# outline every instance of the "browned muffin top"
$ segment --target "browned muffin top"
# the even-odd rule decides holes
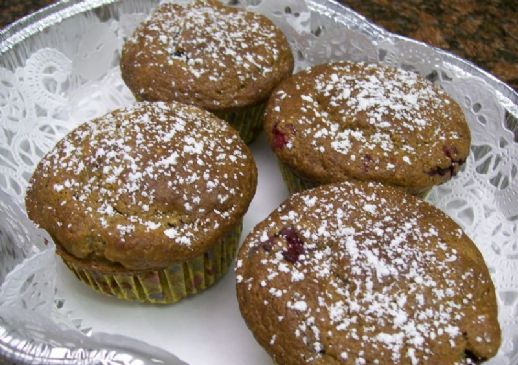
[[[125,44],[122,53],[121,63],[122,75],[126,83],[137,97],[146,100],[176,100],[202,107],[213,111],[253,105],[266,99],[276,85],[292,71],[293,59],[287,40],[279,29],[267,17],[248,11],[224,6],[215,0],[197,0],[186,6],[175,4],[163,4],[140,26]]]
[[[246,210],[255,192],[256,182],[256,168],[251,153],[232,128],[209,113],[198,108],[177,103],[145,103],[112,112],[80,126],[65,137],[40,162],[33,176],[26,198],[26,205],[29,217],[49,232],[60,246],[76,257],[118,263],[129,269],[162,268],[173,262],[188,259],[203,252],[233,225],[237,223]]]
[[[249,234],[240,250],[237,265],[237,291],[241,311],[248,325],[260,343],[274,358],[278,364],[406,364],[472,364],[494,355],[499,347],[500,336],[494,287],[484,260],[474,244],[453,221],[440,211],[410,195],[379,183],[345,183],[324,186],[292,196]]]
[[[414,192],[418,192],[448,179],[457,172],[469,153],[470,133],[462,111],[458,104],[443,91],[415,73],[383,66],[341,62],[332,64],[316,66],[299,73],[284,81],[273,94],[268,106],[265,128],[274,149],[280,159],[305,177],[321,183],[337,182],[349,177],[364,180],[376,180],[392,185],[405,187]]]

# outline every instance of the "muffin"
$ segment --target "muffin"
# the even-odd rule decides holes
[[[26,196],[26,207],[29,218],[50,233],[64,262],[84,283],[98,291],[124,299],[156,303],[172,303],[211,285],[224,274],[233,261],[240,235],[242,219],[255,192],[256,184],[256,167],[250,151],[237,134],[227,123],[196,107],[173,102],[167,104],[143,102],[124,109],[120,109],[78,127],[61,140],[39,163],[31,179]]]
[[[272,147],[280,162],[282,172],[291,192],[323,184],[343,181],[348,179],[378,181],[388,185],[399,187],[413,194],[422,195],[435,185],[445,182],[457,173],[469,154],[470,132],[460,106],[442,90],[417,74],[399,69],[373,64],[339,62],[315,66],[303,71],[282,82],[272,95],[267,108],[265,120],[265,130]]]
[[[237,269],[237,295],[242,315],[257,340],[279,365],[322,364],[431,365],[476,364],[495,355],[499,347],[500,337],[495,290],[483,258],[474,244],[450,218],[427,203],[399,189],[372,182],[351,181],[323,186],[293,195],[248,235],[238,254]]]
[[[137,99],[152,101],[177,101],[198,106],[214,113],[228,122],[239,131],[242,138],[249,144],[261,129],[265,104],[274,87],[291,73],[293,68],[293,57],[288,43],[282,32],[265,16],[241,9],[224,6],[215,0],[197,0],[188,5],[164,4],[158,7],[124,44],[120,61],[122,77]]]

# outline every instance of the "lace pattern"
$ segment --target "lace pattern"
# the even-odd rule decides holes
[[[0,56],[0,148],[0,323],[16,329],[21,337],[37,339],[49,346],[85,345],[94,346],[99,343],[92,337],[85,337],[68,315],[60,315],[55,294],[54,247],[49,236],[29,222],[23,210],[23,196],[33,170],[40,159],[64,135],[79,123],[103,114],[112,109],[133,103],[134,99],[120,77],[118,58],[123,40],[145,16],[152,6],[144,1],[132,0],[129,5],[111,4],[104,17],[88,11],[82,16],[68,19],[34,41],[27,40],[24,52],[13,49]],[[428,200],[455,219],[480,248],[493,276],[500,303],[500,319],[503,330],[503,344],[499,355],[488,364],[516,364],[518,353],[518,203],[518,106],[498,93],[484,78],[472,74],[432,48],[385,33],[350,11],[323,1],[227,0],[232,5],[246,7],[269,16],[286,34],[295,55],[297,69],[324,62],[346,59],[357,61],[378,62],[416,71],[442,86],[463,108],[472,131],[472,152],[461,173],[448,183],[433,189]],[[73,331],[73,336],[49,336],[60,331]],[[118,344],[130,340],[117,337]],[[115,356],[97,353],[90,356]]]

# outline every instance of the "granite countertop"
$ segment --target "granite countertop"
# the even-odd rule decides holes
[[[451,52],[473,62],[484,69],[492,73],[518,91],[518,5],[516,0],[399,0],[338,0],[378,24],[392,32],[416,39]],[[19,0],[0,2],[0,27],[3,27],[18,18],[49,4],[56,2],[56,0]]]

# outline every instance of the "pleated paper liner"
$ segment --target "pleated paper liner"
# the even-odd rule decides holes
[[[283,179],[287,186],[289,193],[292,194],[315,187],[319,185],[318,183],[312,182],[299,176],[288,166],[279,160],[278,161],[278,165]]]
[[[317,183],[301,177],[294,172],[291,168],[279,160],[278,159],[278,164],[281,174],[290,194],[292,194],[319,186],[319,184]],[[423,191],[409,192],[413,195],[424,200],[432,189],[428,189]],[[401,188],[403,190],[408,191]]]
[[[213,246],[202,254],[192,259],[176,263],[164,269],[136,271],[130,271],[119,267],[113,268],[108,265],[97,265],[93,268],[87,261],[78,259],[58,248],[58,252],[69,269],[84,283],[98,292],[124,300],[158,304],[169,304],[177,302],[186,297],[200,292],[214,284],[228,271],[234,260],[242,228],[242,220]]]
[[[229,123],[232,127],[238,131],[241,138],[247,144],[252,143],[260,133],[262,129],[263,118],[266,105],[266,101],[265,101],[258,104],[247,107],[245,107],[230,111],[212,111],[213,114]],[[134,95],[137,101],[144,101],[139,96]]]
[[[239,133],[241,137],[246,144],[252,143],[262,130],[263,116],[266,105],[266,101],[262,103],[247,107],[238,109],[234,111],[229,111],[225,112],[217,111],[213,112],[215,115],[231,124]]]

